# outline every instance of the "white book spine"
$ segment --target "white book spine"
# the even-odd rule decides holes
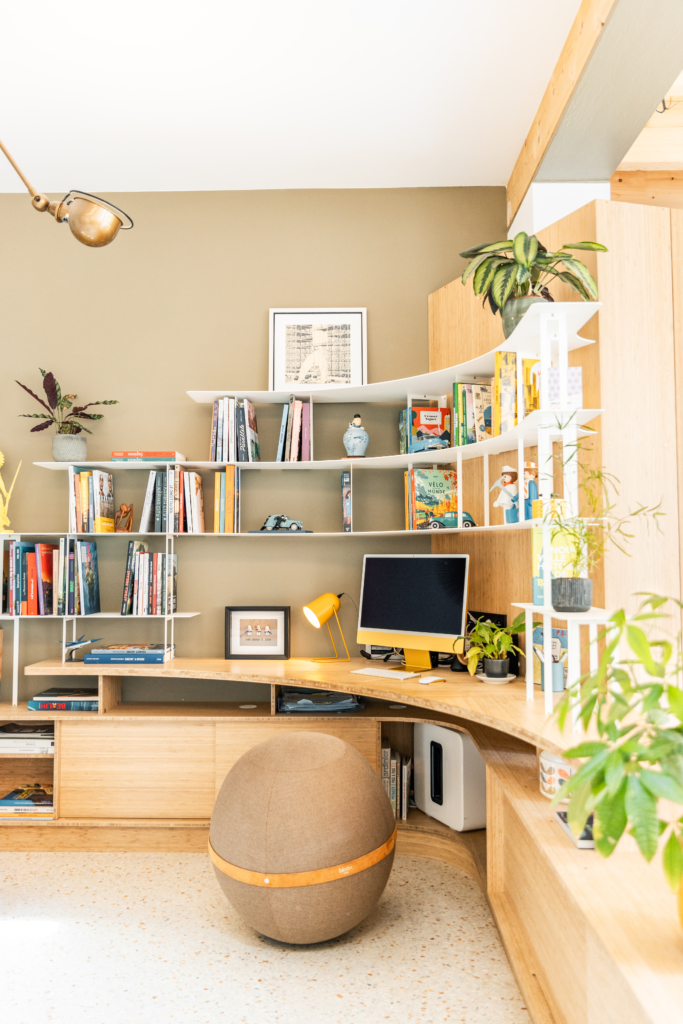
[[[229,440],[228,460],[233,463],[236,462],[236,428],[235,405],[235,399],[231,397],[228,401]]]
[[[144,501],[140,525],[140,533],[151,532],[153,510],[153,499],[156,477],[156,473],[153,469],[149,475],[146,493]]]
[[[166,532],[173,532],[174,524],[174,496],[175,474],[174,466],[167,468],[167,490],[166,519],[165,528]]]

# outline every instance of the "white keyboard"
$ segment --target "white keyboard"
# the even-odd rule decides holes
[[[388,669],[362,668],[364,669],[352,670],[352,674],[361,674],[376,677],[394,679],[399,681],[403,681],[412,678],[419,677],[420,673]]]

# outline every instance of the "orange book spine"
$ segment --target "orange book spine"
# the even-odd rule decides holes
[[[35,552],[28,552],[26,556],[27,580],[27,606],[25,614],[32,615],[38,615],[37,573]]]
[[[220,503],[221,481],[221,472],[215,472],[214,476],[215,480],[214,503],[214,533],[220,533]]]

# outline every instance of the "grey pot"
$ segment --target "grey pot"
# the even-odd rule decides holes
[[[503,659],[497,659],[483,658],[484,664],[485,675],[490,678],[506,678],[509,673],[509,658]]]
[[[75,463],[87,460],[87,436],[84,434],[57,434],[53,436],[52,445],[53,461],[62,462]]]
[[[533,296],[526,296],[509,300],[502,309],[502,319],[505,338],[509,337],[522,318],[527,309],[535,303],[548,301],[540,296],[535,295]]]
[[[593,596],[593,581],[589,579],[577,578],[557,578],[551,580],[551,586],[552,606],[555,611],[563,613],[576,612],[586,612],[591,608]]]

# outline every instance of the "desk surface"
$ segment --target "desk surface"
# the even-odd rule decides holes
[[[545,714],[541,687],[535,687],[535,699],[527,702],[525,684],[521,679],[506,685],[489,685],[465,674],[435,669],[427,675],[443,675],[445,681],[421,684],[417,678],[404,681],[354,674],[353,669],[371,667],[371,663],[361,657],[345,663],[318,663],[303,659],[291,659],[287,661],[177,658],[163,665],[89,665],[49,660],[26,666],[25,675],[56,676],[118,676],[127,677],[204,679],[327,688],[357,693],[369,697],[400,702],[454,716],[496,729],[536,746],[542,746],[558,752],[572,744],[572,733],[568,726],[561,734],[555,720]]]

